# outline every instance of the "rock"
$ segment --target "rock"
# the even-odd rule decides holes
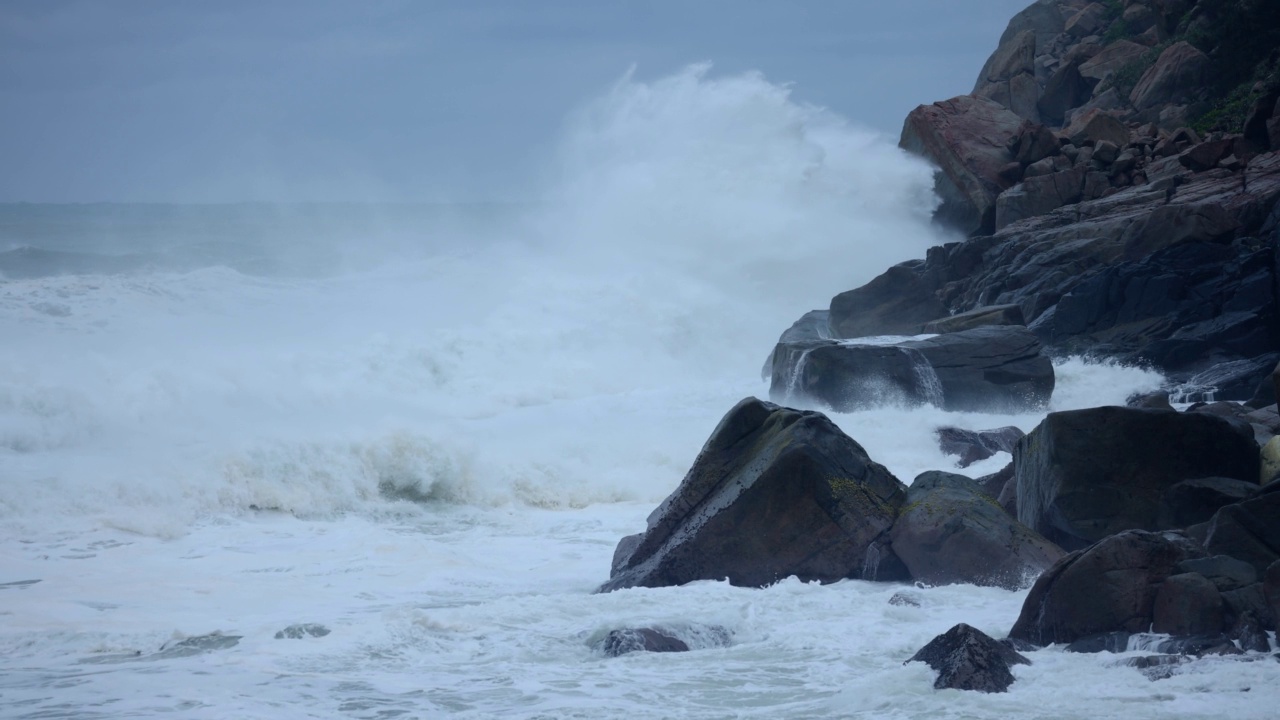
[[[1124,659],[1120,661],[1121,666],[1138,668],[1151,682],[1171,678],[1177,671],[1177,666],[1192,661],[1185,655],[1150,655]]]
[[[313,623],[305,623],[291,625],[275,633],[274,639],[302,639],[306,637],[323,637],[328,635],[332,632],[328,628],[322,625]]]
[[[789,576],[826,582],[862,577],[876,568],[865,568],[869,549],[888,532],[907,494],[904,486],[821,413],[796,411],[748,397],[732,409],[718,425],[678,488],[650,515],[647,528],[636,547],[600,590],[678,585],[697,580],[727,580],[738,586],[763,586]]]
[[[1003,477],[1004,482],[997,496],[997,503],[1012,517],[1017,517],[1017,505],[1016,478],[1013,473],[1013,464],[1009,463],[1006,467],[991,477],[992,483]]]
[[[601,650],[607,657],[615,657],[634,652],[686,652],[691,649],[685,642],[675,637],[650,628],[625,628],[610,631],[602,643]]]
[[[776,348],[770,395],[776,401],[807,400],[819,402],[839,412],[893,403],[932,404],[947,410],[983,410],[1043,407],[1051,395],[1054,383],[1052,363],[1040,353],[1039,343],[1030,331],[1021,326],[984,326],[965,331],[889,345],[826,341],[780,345]]]
[[[1068,111],[1085,103],[1091,96],[1091,84],[1081,76],[1079,62],[1064,63],[1049,79],[1036,105],[1041,119],[1046,123],[1056,126],[1061,126]]]
[[[1130,95],[1130,100],[1134,107],[1140,111],[1149,110],[1191,98],[1196,98],[1208,83],[1211,63],[1208,57],[1186,41],[1179,41],[1164,50],[1156,61],[1141,77]]]
[[[1086,199],[1090,199],[1101,198],[1111,191],[1112,185],[1106,173],[1090,171],[1086,174],[1082,191],[1082,196]]]
[[[935,638],[917,652],[908,662],[924,662],[939,673],[934,689],[948,689],[973,690],[987,693],[1005,692],[1014,681],[1009,665],[1032,663],[1024,656],[973,627],[961,623]]]
[[[1095,163],[1100,163],[1104,166],[1109,166],[1119,157],[1119,149],[1117,145],[1108,140],[1102,140],[1096,143],[1094,152],[1092,158]]]
[[[1139,60],[1150,50],[1146,47],[1126,40],[1118,40],[1104,48],[1090,59],[1081,64],[1079,70],[1081,76],[1087,80],[1100,84],[1106,80],[1114,73]]]
[[[921,330],[924,334],[942,334],[962,331],[984,326],[1006,326],[1010,325],[1025,326],[1021,307],[1014,303],[980,308],[926,323]]]
[[[1247,652],[1270,652],[1270,644],[1266,633],[1261,623],[1254,613],[1246,612],[1238,617],[1228,633],[1228,637],[1238,642],[1241,649]]]
[[[832,338],[834,334],[830,324],[830,310],[812,310],[804,315],[782,334],[779,339],[779,343],[793,343]],[[772,350],[762,369],[762,379],[768,379],[772,373],[773,359]]]
[[[939,168],[935,178],[935,189],[942,201],[934,216],[936,221],[954,227],[967,234],[989,233],[994,228],[995,199],[1004,188],[999,179],[999,170],[1015,159],[1008,149],[1011,139],[1020,130],[1023,119],[998,103],[980,97],[963,96],[914,109],[907,117],[899,144],[905,150],[923,156]]]
[[[1196,573],[1184,573],[1167,577],[1157,590],[1154,604],[1152,631],[1178,636],[1216,634],[1223,632],[1223,600],[1217,588],[1207,579]]]
[[[1039,644],[1068,643],[1097,634],[1115,632],[1146,632],[1152,623],[1157,588],[1176,571],[1177,564],[1187,559],[1203,555],[1202,551],[1184,537],[1171,533],[1153,533],[1135,530],[1112,535],[1086,549],[1069,554],[1040,576],[1026,598],[1021,612],[1009,636]]]
[[[953,427],[942,427],[935,430],[943,454],[959,456],[959,467],[966,467],[976,462],[990,457],[999,452],[1012,452],[1015,445],[1025,434],[1017,427],[1007,426],[991,430],[976,431]]]
[[[1249,563],[1261,573],[1280,557],[1280,487],[1272,486],[1264,489],[1257,497],[1221,508],[1214,515],[1208,527],[1203,547],[1212,554],[1226,554]]]
[[[1008,515],[968,477],[940,472],[926,472],[915,479],[908,492],[907,500],[890,533],[892,548],[916,581],[932,585],[962,583],[1015,589],[1027,586],[1030,579],[1049,567],[1063,555],[1061,550]]]
[[[1064,648],[1067,652],[1094,654],[1103,652],[1118,653],[1127,651],[1131,633],[1122,631],[1095,634],[1081,638],[1067,644]]]
[[[1107,141],[1118,147],[1122,147],[1128,144],[1129,136],[1128,128],[1110,113],[1102,110],[1093,110],[1078,117],[1063,131],[1063,135],[1069,139],[1076,146],[1095,145],[1100,142]]]
[[[1048,157],[1032,163],[1027,166],[1023,174],[1023,179],[1027,179],[1049,175],[1062,169],[1060,166],[1060,162],[1057,157]]]
[[[948,315],[947,309],[938,299],[933,288],[914,271],[923,263],[916,259],[894,266],[862,287],[836,295],[831,301],[829,313],[829,324],[836,337],[843,338],[890,335],[917,335],[926,323]]]
[[[1157,209],[1128,228],[1123,236],[1125,258],[1135,261],[1180,243],[1195,240],[1219,241],[1230,236],[1240,224],[1223,206],[1214,204],[1188,205],[1170,205]]]
[[[1264,152],[1268,150],[1280,150],[1280,147],[1271,145],[1267,125],[1268,121],[1275,115],[1275,107],[1280,100],[1280,89],[1273,89],[1257,99],[1252,105],[1242,128],[1242,135],[1256,150]]]
[[[1161,512],[1156,524],[1163,528],[1181,528],[1209,521],[1220,508],[1248,499],[1259,492],[1259,485],[1251,481],[1230,478],[1210,477],[1182,481],[1168,487],[1161,498]]]
[[[1198,136],[1191,128],[1181,127],[1171,134],[1159,140],[1152,150],[1155,155],[1161,157],[1170,157],[1179,154],[1192,146],[1201,143]]]
[[[1046,158],[1058,155],[1060,151],[1060,144],[1053,132],[1043,125],[1037,123],[1025,122],[1010,147],[1017,163],[1026,166]]]
[[[1106,8],[1100,3],[1095,2],[1089,4],[1069,18],[1066,23],[1064,30],[1067,34],[1077,38],[1083,38],[1100,33],[1105,28]]]
[[[1081,201],[1086,168],[1079,166],[1071,169],[1036,177],[1030,177],[999,195],[996,206],[995,223],[996,230],[1001,230],[1027,218],[1043,215],[1066,205]]]
[[[1260,485],[1266,486],[1276,481],[1280,476],[1280,440],[1273,436],[1262,448],[1260,454],[1261,463],[1260,474]]]
[[[1067,550],[1081,548],[1126,529],[1161,530],[1162,498],[1167,489],[1183,480],[1213,476],[1237,479],[1256,478],[1258,456],[1251,434],[1224,419],[1208,415],[1119,407],[1105,407],[1050,413],[1041,424],[1018,443],[1014,455],[1019,520]]]
[[[907,607],[921,607],[921,603],[918,596],[902,592],[898,592],[889,598],[889,604],[896,606]]]
[[[1126,406],[1130,407],[1163,410],[1174,410],[1169,400],[1169,396],[1167,392],[1157,392],[1155,393],[1132,396],[1126,401]]]
[[[1264,595],[1275,623],[1280,626],[1280,560],[1268,566],[1264,574],[1263,585]]]
[[[1222,160],[1231,154],[1235,142],[1234,138],[1200,143],[1190,148],[1178,156],[1179,162],[1185,167],[1195,172],[1202,172],[1217,167]]]
[[[1264,630],[1275,629],[1276,625],[1275,615],[1267,601],[1263,583],[1258,582],[1233,590],[1221,591],[1224,603],[1227,622],[1234,623],[1244,615],[1249,614],[1258,619]]]

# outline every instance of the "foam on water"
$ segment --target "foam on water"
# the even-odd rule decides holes
[[[14,279],[0,285],[0,712],[17,717],[372,717],[381,716],[542,717],[1015,716],[1036,714],[1070,695],[1063,717],[1254,715],[1265,707],[1265,663],[1205,664],[1158,685],[1085,656],[1040,652],[1007,697],[934,692],[929,670],[900,661],[959,620],[1000,635],[1016,616],[1023,594],[969,587],[913,589],[921,608],[888,605],[896,586],[851,581],[823,587],[789,580],[759,591],[717,583],[596,595],[619,537],[643,529],[645,516],[678,482],[721,415],[745,394],[764,394],[758,364],[795,317],[930,245],[931,171],[822,109],[798,105],[757,75],[716,77],[697,67],[650,83],[628,77],[573,116],[543,202],[498,232],[371,248],[353,270],[321,277],[251,276],[226,268]],[[1001,416],[888,406],[833,419],[904,481],[925,470],[955,468],[932,438],[935,426],[1033,428],[1040,415]],[[1143,370],[1069,359],[1060,363],[1054,409],[1118,402],[1161,381]],[[592,646],[610,629],[652,624],[675,630],[696,652],[604,659]],[[320,623],[332,633],[279,641],[274,633],[297,623]],[[978,476],[1008,462],[1003,454],[963,471]]]

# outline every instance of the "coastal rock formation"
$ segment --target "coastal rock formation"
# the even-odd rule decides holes
[[[1030,665],[1031,661],[1015,650],[967,624],[961,623],[930,641],[906,662],[923,662],[939,673],[934,685],[936,689],[959,689],[990,693],[1005,692],[1015,679],[1010,670],[1011,665],[1021,664]]]
[[[1068,550],[1078,549],[1119,532],[1131,529],[1154,530],[1174,528],[1167,523],[1175,509],[1163,505],[1168,493],[1181,481],[1212,477],[1257,482],[1259,453],[1250,428],[1209,414],[1117,407],[1105,407],[1050,413],[1041,424],[1019,442],[1013,453],[1019,520]]]
[[[984,326],[921,340],[905,340],[891,344],[860,344],[827,340],[780,343],[773,352],[771,398],[778,402],[815,401],[840,412],[890,403],[932,404],[947,410],[1012,410],[1043,407],[1052,393],[1054,382],[1052,362],[1042,354],[1039,340],[1022,326]]]
[[[893,551],[903,562],[914,580],[933,585],[964,583],[1016,589],[1022,587],[1064,555],[1060,549],[1011,517],[970,478],[942,472],[926,472],[915,479],[890,534]]]
[[[1178,564],[1187,559],[1204,556],[1205,552],[1185,537],[1174,533],[1153,533],[1135,530],[1112,535],[1084,550],[1075,551],[1060,560],[1036,581],[1026,599],[1019,617],[1009,633],[1010,637],[1042,645],[1053,643],[1070,643],[1087,637],[1119,631],[1131,633],[1147,631],[1151,627],[1158,589],[1165,580],[1177,573]]]
[[[886,536],[906,496],[906,488],[821,413],[797,411],[748,397],[730,410],[714,431],[679,487],[650,515],[646,532],[620,542],[610,580],[599,589],[603,592],[624,588],[678,585],[697,580],[724,580],[743,586],[763,586],[793,575],[805,580],[831,582],[847,578],[876,577],[896,579]]]

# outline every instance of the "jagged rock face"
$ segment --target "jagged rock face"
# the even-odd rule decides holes
[[[1069,554],[1040,576],[1027,596],[1018,619],[1009,633],[1011,637],[1042,645],[1053,643],[1070,643],[1087,637],[1119,631],[1131,633],[1148,631],[1152,622],[1157,591],[1162,583],[1177,572],[1178,563],[1205,554],[1189,540],[1176,534],[1128,531],[1108,537],[1087,549]]]
[[[901,264],[863,287],[836,296],[831,303],[831,325],[836,337],[914,333],[929,319],[995,305],[1018,304],[1028,325],[1049,347],[1062,352],[1095,352],[1128,361],[1149,362],[1179,380],[1228,362],[1254,359],[1280,348],[1276,285],[1278,263],[1276,235],[1280,212],[1272,212],[1280,198],[1280,152],[1255,156],[1243,172],[1189,172],[1173,155],[1164,161],[1174,167],[1160,182],[1125,188],[1100,199],[1088,200],[1014,223],[992,236],[931,248],[925,260]],[[1218,395],[1222,399],[1247,399],[1263,376],[1241,379],[1250,388],[1241,395]],[[1176,137],[1193,137],[1190,132],[1166,139],[1177,154]]]
[[[1259,454],[1248,426],[1205,414],[1118,407],[1105,407],[1052,413],[1015,447],[1014,460],[1019,520],[1068,550],[1080,548],[1113,534],[1129,529],[1158,530],[1171,512],[1162,505],[1166,492],[1180,481],[1213,476],[1253,482],[1258,476]]]
[[[968,477],[941,472],[927,472],[916,478],[909,490],[907,500],[890,534],[893,551],[903,561],[914,580],[933,585],[964,583],[1013,589],[1026,586],[1028,579],[1042,572],[1063,556],[1062,550],[1012,518]]]
[[[798,400],[817,402],[841,412],[889,404],[931,404],[949,410],[1014,410],[1044,407],[1054,388],[1053,368],[1033,333],[1021,326],[985,326],[922,340],[909,340],[890,345],[845,343],[835,340],[781,343],[775,349],[770,395],[779,402]]]
[[[1014,680],[1009,666],[1017,664],[1031,665],[1031,661],[1013,649],[967,624],[961,623],[930,641],[906,662],[923,662],[939,673],[934,685],[936,689],[955,689],[985,692],[1005,692]]]
[[[995,199],[1009,184],[1001,175],[1001,169],[1015,160],[1008,146],[1022,126],[1023,119],[996,102],[975,96],[962,96],[916,108],[907,116],[899,145],[908,151],[925,157],[939,167],[934,188],[943,202],[934,215],[937,220],[969,234],[991,232],[995,221]]]
[[[599,590],[679,585],[697,580],[724,580],[740,586],[763,586],[790,576],[827,582],[860,577],[877,569],[867,567],[868,555],[886,557],[874,546],[886,536],[906,495],[906,488],[827,418],[816,412],[801,412],[748,397],[732,409],[718,425],[679,487],[651,514],[645,533],[621,542],[611,577]]]
[[[1210,70],[1209,58],[1189,43],[1181,41],[1164,50],[1156,61],[1141,77],[1131,93],[1129,98],[1135,109],[1141,113],[1150,111],[1164,105],[1192,102],[1201,96],[1207,83]]]

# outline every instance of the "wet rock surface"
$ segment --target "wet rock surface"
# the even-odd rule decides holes
[[[961,623],[931,641],[906,662],[923,662],[939,673],[934,685],[937,690],[950,688],[990,693],[1005,692],[1014,681],[1010,665],[1031,664],[1030,660],[1013,649],[968,625]]]

